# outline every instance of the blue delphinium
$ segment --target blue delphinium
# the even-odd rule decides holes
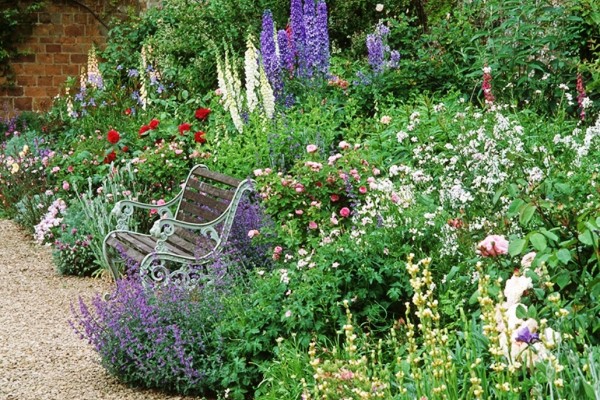
[[[327,19],[328,17],[326,1],[320,1],[317,6],[317,18],[315,26],[319,40],[319,53],[317,66],[322,74],[327,75],[329,71],[329,62],[330,56],[329,45],[330,45],[328,29],[328,23]]]
[[[366,42],[368,53],[368,61],[375,75],[377,75],[383,72],[384,62],[384,48],[382,36],[377,33],[367,34]]]
[[[305,68],[304,62],[305,60],[305,55],[306,29],[304,19],[304,12],[302,4],[302,0],[291,0],[291,26],[293,50],[295,57],[297,68],[297,72],[299,76],[303,76]]]
[[[274,91],[276,97],[281,94],[282,86],[280,62],[276,50],[274,32],[274,24],[271,11],[268,10],[263,13],[262,29],[260,37],[262,62],[268,79]]]
[[[294,56],[292,43],[290,38],[285,30],[279,30],[277,35],[281,67],[287,69],[291,73],[294,69]]]

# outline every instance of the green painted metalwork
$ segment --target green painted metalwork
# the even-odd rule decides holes
[[[213,220],[203,223],[194,223],[182,221],[176,219],[186,195],[186,189],[191,179],[195,179],[200,174],[211,174],[205,165],[196,165],[190,172],[181,191],[172,200],[160,206],[126,200],[118,202],[112,211],[117,218],[116,229],[107,234],[103,243],[103,255],[109,266],[115,281],[120,277],[119,269],[116,264],[118,260],[118,251],[127,250],[118,246],[126,246],[116,240],[118,234],[130,234],[143,241],[144,239],[155,242],[154,250],[145,255],[140,264],[140,271],[143,284],[148,287],[158,284],[167,285],[175,279],[180,285],[196,286],[198,279],[198,270],[196,266],[200,266],[217,257],[221,252],[231,230],[238,206],[244,194],[253,190],[254,182],[250,179],[243,180],[237,186],[233,192],[232,198],[225,211]],[[177,234],[179,228],[211,240],[215,244],[203,254],[175,254],[167,245],[170,238]],[[147,235],[130,230],[129,223],[135,208],[151,210],[156,209],[159,217]],[[223,178],[227,178],[233,182],[238,180],[219,174]],[[169,268],[168,263],[178,265],[178,268]],[[176,205],[175,214],[170,210]]]

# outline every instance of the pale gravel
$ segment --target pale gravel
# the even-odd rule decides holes
[[[99,279],[58,276],[52,263],[50,248],[34,244],[17,225],[10,221],[0,219],[0,400],[93,400],[97,399],[118,400],[148,399],[157,400],[195,399],[193,397],[174,396],[158,392],[131,388],[120,383],[113,377],[108,375],[99,363],[100,359],[91,346],[77,336],[67,322],[71,317],[70,304],[77,301],[79,296],[88,300],[98,293],[106,293],[113,283]]]

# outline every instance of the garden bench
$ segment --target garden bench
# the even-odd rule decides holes
[[[223,250],[233,223],[239,203],[245,193],[253,190],[253,181],[249,179],[241,180],[220,173],[209,171],[205,165],[197,165],[191,169],[181,190],[176,197],[162,205],[146,204],[129,200],[118,201],[112,212],[117,218],[116,229],[108,233],[103,242],[103,254],[115,281],[121,276],[116,261],[120,259],[129,262],[139,263],[142,281],[146,287],[157,283],[166,284],[175,279],[186,285],[194,285],[198,270],[192,266],[201,266],[214,258]],[[128,225],[135,208],[155,211],[159,217],[147,234],[131,231]]]

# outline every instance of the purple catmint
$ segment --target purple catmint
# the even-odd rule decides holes
[[[377,33],[367,34],[366,42],[368,53],[368,60],[371,67],[375,75],[381,74],[383,72],[384,62],[384,47],[382,37]]]
[[[317,14],[315,28],[317,32],[319,47],[317,62],[317,66],[322,74],[327,75],[329,71],[329,62],[330,56],[329,45],[328,20],[327,6],[325,1],[320,1],[317,6]]]
[[[274,32],[274,24],[271,11],[268,10],[263,13],[262,29],[260,37],[262,62],[268,79],[272,87],[276,97],[281,94],[282,86],[280,63],[276,50]]]

